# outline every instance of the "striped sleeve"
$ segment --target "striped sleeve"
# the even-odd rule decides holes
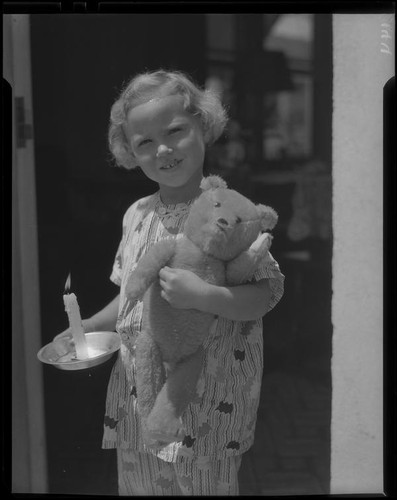
[[[123,264],[123,256],[126,236],[127,218],[131,210],[131,206],[125,214],[123,218],[122,229],[122,237],[117,250],[113,265],[112,271],[110,276],[110,280],[117,285],[121,287]]]
[[[269,279],[269,283],[272,294],[270,299],[268,312],[269,311],[274,308],[274,307],[280,300],[284,293],[284,284],[285,276],[281,272],[279,266],[277,262],[269,251],[268,257],[262,264],[259,269],[255,272],[254,276],[254,280],[258,281],[262,279]]]
[[[110,280],[114,283],[119,286],[121,286],[122,268],[122,257],[123,239],[119,244],[113,265],[112,272],[110,276]]]

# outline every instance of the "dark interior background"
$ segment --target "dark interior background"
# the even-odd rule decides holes
[[[255,71],[262,63],[262,40],[280,18],[272,14],[230,15],[211,20],[212,34],[218,21],[219,42],[224,42],[232,56],[224,57],[212,50],[208,16],[204,14],[48,15],[31,15],[32,72],[38,219],[42,340],[43,346],[68,325],[62,297],[67,274],[71,273],[72,289],[77,295],[83,317],[88,317],[109,302],[119,291],[108,279],[121,233],[121,222],[124,212],[133,201],[154,191],[157,187],[138,171],[127,171],[112,166],[107,147],[107,128],[110,108],[123,83],[139,71],[159,68],[180,69],[189,73],[202,85],[210,75],[224,73],[231,83],[230,115],[242,124],[249,146],[248,164],[237,168],[228,180],[231,187],[236,187],[255,201],[271,205],[279,212],[280,220],[276,230],[272,251],[287,278],[285,296],[276,309],[264,319],[265,343],[265,375],[274,372],[299,374],[330,389],[331,325],[331,238],[324,239],[311,235],[298,241],[292,241],[287,231],[292,212],[297,173],[314,159],[323,162],[327,175],[331,174],[331,128],[332,94],[331,22],[329,14],[315,15],[310,72],[313,86],[310,95],[312,106],[311,149],[309,154],[292,159],[287,156],[267,162],[261,139],[263,86],[255,84]],[[117,490],[116,460],[114,450],[100,450],[106,388],[113,360],[88,371],[66,372],[44,365],[45,403],[50,493],[114,494]],[[216,156],[212,155],[206,168],[217,171]],[[269,92],[277,92],[277,78]],[[226,144],[227,134],[219,143]]]

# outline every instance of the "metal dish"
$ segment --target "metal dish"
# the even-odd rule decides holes
[[[91,332],[85,334],[89,355],[87,359],[80,360],[76,358],[76,352],[74,346],[70,343],[70,339],[60,339],[52,342],[41,348],[37,355],[38,359],[42,362],[53,366],[59,369],[68,370],[80,370],[90,368],[101,364],[105,362],[120,348],[121,342],[120,335],[114,332],[103,331],[99,332]]]

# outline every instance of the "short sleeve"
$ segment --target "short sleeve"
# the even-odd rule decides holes
[[[110,276],[110,280],[114,283],[119,286],[121,286],[122,273],[123,263],[122,251],[123,247],[123,238],[120,242],[117,250],[113,265],[112,272]]]
[[[267,257],[258,270],[254,273],[254,280],[258,281],[262,279],[269,279],[269,283],[272,294],[270,299],[269,306],[269,312],[279,301],[284,293],[284,282],[285,276],[281,272],[279,266],[277,262],[269,252]]]
[[[125,214],[123,218],[122,231],[122,237],[117,250],[113,265],[112,271],[110,276],[110,280],[117,285],[121,286],[123,267],[124,253],[124,249],[126,237],[127,218],[129,214],[130,208]]]

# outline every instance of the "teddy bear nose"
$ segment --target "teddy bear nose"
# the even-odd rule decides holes
[[[226,225],[227,227],[228,223],[225,219],[221,218],[219,218],[217,222],[223,225]]]

